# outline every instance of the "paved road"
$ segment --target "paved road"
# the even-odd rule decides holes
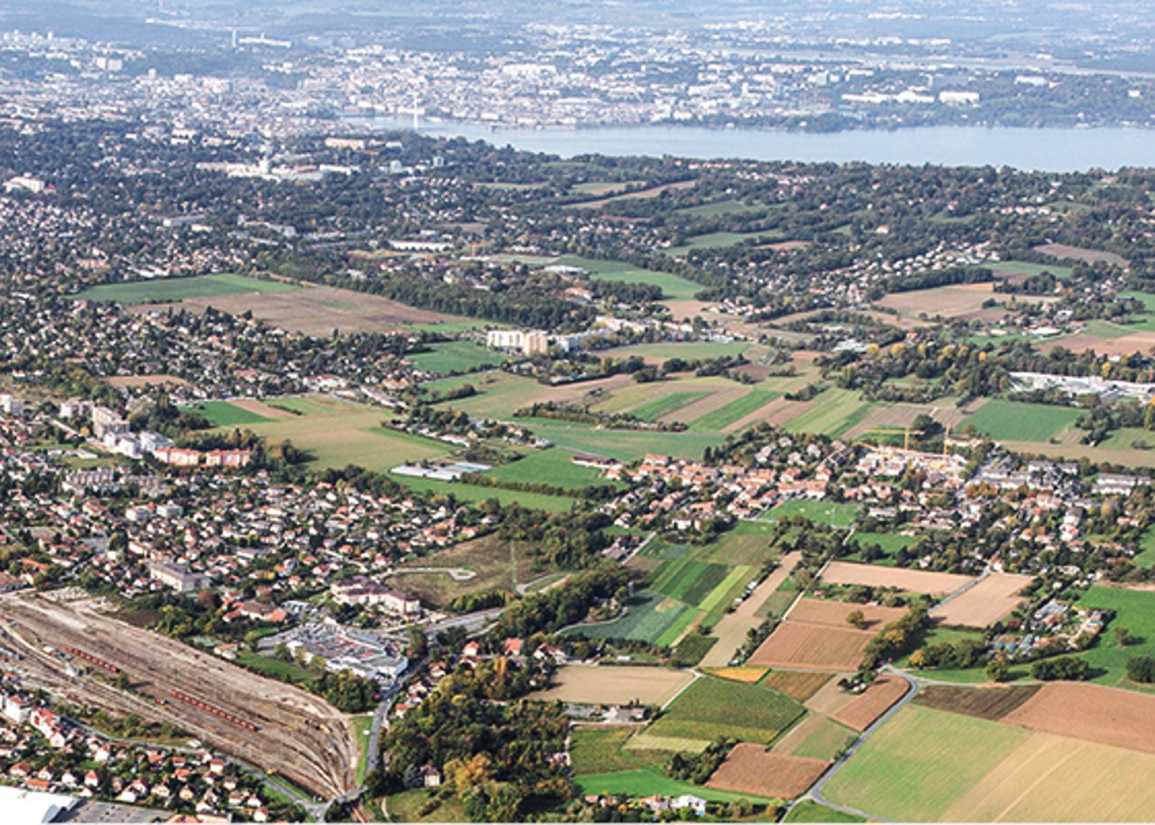
[[[888,665],[884,670],[903,679],[908,683],[909,689],[905,695],[865,730],[858,738],[809,790],[806,795],[795,801],[794,805],[803,799],[808,799],[831,808],[874,821],[888,822],[892,821],[873,814],[832,802],[822,795],[822,789],[871,736],[903,708],[911,700],[916,696],[920,689],[919,682],[907,674]]]

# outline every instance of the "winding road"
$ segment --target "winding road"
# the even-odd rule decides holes
[[[920,689],[920,683],[913,677],[903,671],[888,665],[882,669],[903,679],[908,683],[909,688],[906,694],[877,719],[865,730],[859,736],[815,783],[806,794],[796,800],[790,807],[792,808],[803,800],[808,799],[825,806],[873,821],[888,822],[892,821],[876,815],[830,801],[822,795],[823,788],[874,733],[894,716],[917,695]]]

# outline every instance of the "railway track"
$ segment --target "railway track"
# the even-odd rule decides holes
[[[175,641],[100,615],[35,598],[6,599],[0,607],[0,630],[12,645],[28,651],[26,662],[51,692],[120,713],[133,712],[149,720],[164,721],[194,733],[213,747],[280,774],[328,799],[339,795],[352,787],[356,755],[352,734],[344,716],[313,695],[251,673]],[[80,684],[68,673],[78,665],[109,675],[121,674],[132,683],[131,694],[96,678],[84,678]],[[190,698],[192,702],[175,699],[174,692]],[[45,652],[45,645],[59,652]]]

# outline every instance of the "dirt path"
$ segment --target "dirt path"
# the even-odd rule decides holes
[[[787,578],[801,559],[801,552],[792,552],[782,557],[779,565],[734,612],[724,616],[713,629],[712,634],[720,639],[703,658],[699,666],[705,668],[726,666],[737,649],[745,642],[747,631],[757,626],[763,621],[756,616],[756,612]]]

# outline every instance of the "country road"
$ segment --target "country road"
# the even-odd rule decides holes
[[[832,802],[822,795],[822,789],[873,734],[894,716],[910,701],[917,695],[920,689],[920,684],[915,678],[902,671],[888,665],[882,669],[903,679],[908,683],[909,688],[905,695],[870,725],[840,757],[803,796],[798,798],[790,807],[805,799],[809,799],[825,806],[872,821],[887,822],[892,821],[876,815]]]

